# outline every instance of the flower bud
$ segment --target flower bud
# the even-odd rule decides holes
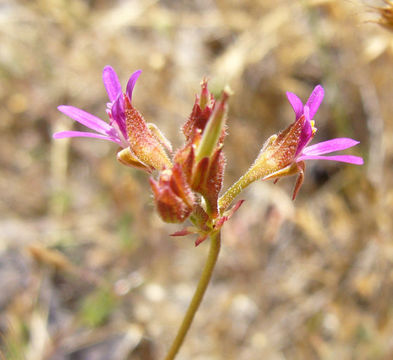
[[[213,109],[215,105],[215,100],[213,95],[209,92],[207,87],[208,83],[205,78],[201,83],[201,92],[200,96],[196,96],[195,102],[192,111],[188,120],[184,125],[182,129],[183,132],[186,137],[186,143],[193,141],[196,134],[201,134],[204,130],[207,123],[212,113]]]
[[[204,157],[194,168],[191,188],[201,194],[205,198],[206,212],[215,219],[219,214],[218,203],[218,197],[223,185],[223,180],[226,160],[221,147],[215,151],[211,158]]]
[[[229,88],[225,88],[223,92],[220,102],[216,105],[212,114],[207,123],[202,135],[201,140],[197,147],[196,154],[196,162],[200,161],[203,157],[210,157],[219,144],[219,141],[222,136],[223,131],[225,131],[225,127],[227,108],[227,101],[229,97],[231,92]]]
[[[154,195],[154,197],[158,212],[163,220],[164,221],[170,223],[181,223],[185,221],[192,211],[195,199],[193,194],[182,173],[180,165],[176,164],[172,169],[165,169],[160,174],[158,182],[151,178],[150,182]]]
[[[190,118],[184,126],[183,131],[186,136],[186,142],[183,148],[177,151],[174,157],[174,163],[179,164],[186,179],[192,190],[202,195],[204,200],[201,203],[209,217],[216,218],[218,215],[218,195],[221,190],[223,183],[223,174],[226,162],[225,157],[222,151],[222,144],[226,134],[225,127],[227,107],[227,103],[230,93],[228,88],[224,90],[222,97],[219,103],[215,104],[213,97],[209,92],[207,88],[207,82],[205,79],[201,85],[202,87],[201,96],[197,98],[192,112]]]

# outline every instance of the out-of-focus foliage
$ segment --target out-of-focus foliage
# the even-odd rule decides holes
[[[393,221],[393,71],[393,33],[379,25],[383,2],[329,0],[299,1],[152,1],[52,0],[22,1],[3,0],[0,4],[0,215],[0,311],[1,351],[6,359],[100,359],[162,359],[189,300],[205,256],[206,244],[194,249],[192,238],[173,239],[167,235],[179,228],[163,224],[155,213],[146,175],[116,163],[116,145],[91,139],[51,140],[52,132],[79,126],[56,111],[57,104],[75,105],[105,119],[106,94],[100,78],[103,67],[111,63],[124,83],[135,69],[143,70],[132,101],[148,120],[157,123],[177,147],[182,141],[179,130],[189,114],[202,77],[207,75],[216,94],[228,83],[236,94],[230,100],[229,131],[225,149],[228,159],[226,187],[236,180],[252,163],[265,139],[293,121],[292,111],[285,97],[285,91],[293,91],[305,99],[314,85],[321,82],[327,95],[317,115],[317,142],[334,137],[351,137],[362,141],[352,152],[365,157],[366,165],[359,167],[326,162],[309,162],[304,185],[295,203],[290,200],[293,179],[286,179],[274,186],[270,181],[253,184],[243,196],[247,201],[226,226],[223,236],[223,249],[214,278],[178,359],[388,359],[393,357]]]

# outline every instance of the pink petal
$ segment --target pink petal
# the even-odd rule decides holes
[[[59,112],[60,111],[74,120],[82,124],[91,129],[103,134],[105,134],[112,129],[110,125],[104,121],[95,116],[80,109],[74,107],[72,106],[62,105],[58,107]]]
[[[138,70],[134,72],[129,79],[128,83],[127,84],[126,93],[129,98],[130,102],[132,101],[132,93],[136,82],[142,71],[140,70]]]
[[[303,112],[305,116],[306,121],[309,122],[310,122],[311,119],[310,114],[310,109],[308,105],[306,104],[303,109]]]
[[[303,113],[303,104],[301,100],[293,93],[289,92],[286,93],[287,97],[287,98],[291,105],[296,115],[296,120],[300,118]]]
[[[315,144],[316,145],[309,146],[303,149],[303,155],[320,155],[337,151],[343,150],[354,146],[360,143],[354,139],[346,138],[337,138],[330,140],[326,141]]]
[[[359,165],[361,165],[364,163],[362,158],[357,156],[347,155],[324,156],[314,155],[304,155],[299,157],[296,161],[298,162],[304,160],[315,160],[313,159],[322,160],[330,160],[348,163]]]
[[[73,131],[61,131],[63,132],[58,132],[54,134],[53,133],[53,138],[56,139],[60,139],[74,137],[84,137],[95,138],[112,141],[118,144],[122,144],[120,140],[113,137],[111,137],[99,134],[87,132]]]
[[[309,142],[311,139],[313,135],[311,123],[310,124],[309,110],[308,106],[304,106],[304,110],[305,122],[303,128],[299,137],[298,147],[295,156],[297,156],[304,148]]]
[[[116,122],[120,130],[125,138],[127,138],[127,134],[126,127],[125,119],[124,100],[123,95],[121,92],[113,103],[111,111],[113,120]]]
[[[308,106],[310,110],[310,119],[313,119],[324,97],[324,91],[323,86],[319,85],[315,87],[306,103],[306,106]]]
[[[108,65],[104,68],[103,73],[103,82],[110,100],[112,102],[117,98],[118,94],[122,92],[121,85],[119,81],[118,77],[116,73],[112,67]]]

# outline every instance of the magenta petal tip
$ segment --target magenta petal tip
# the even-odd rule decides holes
[[[121,85],[117,75],[115,71],[111,66],[107,65],[103,70],[103,82],[109,98],[111,102],[113,102],[121,91]]]
[[[138,70],[134,72],[129,79],[126,89],[126,93],[130,101],[132,101],[132,96],[133,90],[135,86],[136,82],[140,75],[142,71],[143,70]]]
[[[310,110],[310,119],[313,119],[324,97],[324,90],[322,86],[321,85],[317,85],[313,90],[309,98],[306,103],[306,106],[308,106]]]
[[[286,94],[287,98],[293,109],[295,113],[296,117],[296,119],[299,119],[303,113],[303,104],[301,100],[295,94],[291,92],[287,92]]]

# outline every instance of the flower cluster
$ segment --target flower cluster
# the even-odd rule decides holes
[[[223,151],[223,145],[226,134],[227,106],[230,90],[225,88],[218,101],[209,91],[207,80],[201,82],[201,94],[197,95],[189,118],[182,128],[185,139],[184,145],[172,154],[172,146],[155,124],[146,123],[140,112],[132,105],[133,89],[141,71],[137,71],[132,74],[123,93],[117,74],[109,65],[103,70],[103,80],[110,101],[107,105],[108,123],[78,108],[63,105],[58,108],[61,112],[96,132],[65,131],[54,134],[54,138],[79,137],[91,137],[113,141],[121,147],[116,157],[123,164],[141,169],[152,175],[150,182],[158,212],[164,221],[172,223],[182,223],[188,218],[193,225],[172,235],[178,236],[193,233],[198,234],[197,245],[213,233],[219,231],[223,225],[241,205],[241,200],[229,210],[230,204],[243,189],[256,180],[278,179],[284,176],[298,174],[293,197],[296,197],[304,178],[305,165],[304,161],[313,159],[332,160],[356,164],[363,164],[362,158],[349,155],[325,155],[332,152],[347,149],[359,143],[355,139],[339,138],[308,146],[316,132],[314,117],[322,101],[324,94],[323,88],[318,85],[313,91],[305,105],[301,101],[294,93],[287,93],[288,99],[295,113],[295,121],[286,129],[268,139],[250,169],[223,195],[219,196],[222,189],[226,160]]]

